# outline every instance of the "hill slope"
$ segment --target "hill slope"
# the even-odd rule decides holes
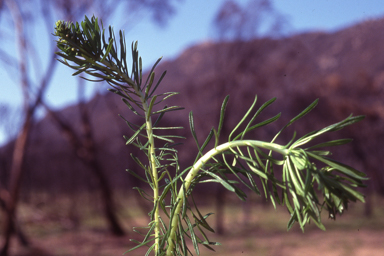
[[[384,192],[381,171],[383,149],[381,145],[384,140],[384,32],[384,18],[365,22],[333,33],[318,32],[301,34],[281,39],[259,39],[247,42],[205,43],[191,47],[174,60],[164,61],[156,70],[157,78],[164,69],[168,72],[162,83],[162,91],[177,91],[181,94],[170,99],[171,104],[183,106],[187,109],[168,116],[164,122],[186,127],[181,134],[189,138],[188,112],[193,111],[200,142],[204,138],[212,126],[217,126],[220,105],[226,95],[230,94],[230,102],[227,110],[226,131],[227,135],[241,117],[258,94],[258,105],[273,97],[278,97],[277,102],[259,118],[263,120],[281,111],[283,117],[274,125],[261,129],[254,134],[256,139],[270,139],[284,124],[317,98],[321,98],[319,105],[308,118],[302,120],[280,139],[281,144],[290,141],[294,129],[300,134],[328,125],[347,117],[350,113],[367,115],[366,120],[350,129],[343,130],[337,137],[353,137],[355,141],[336,154],[348,163],[367,172],[373,179],[376,188]],[[64,191],[68,189],[91,189],[97,186],[84,167],[76,158],[67,141],[56,127],[48,115],[34,126],[27,156],[27,173],[24,187]],[[117,187],[126,188],[131,176],[122,170],[135,167],[128,155],[136,149],[125,147],[122,135],[130,132],[116,113],[120,113],[126,118],[134,118],[115,95],[109,93],[105,95],[99,95],[86,104],[91,114],[90,119],[98,150],[97,154],[110,183]],[[77,105],[61,110],[59,114],[80,130],[80,118]],[[7,180],[9,165],[11,143],[1,149],[2,163],[1,182]],[[196,152],[180,148],[180,156],[182,160],[194,159]],[[187,140],[186,145],[195,148],[193,140]]]

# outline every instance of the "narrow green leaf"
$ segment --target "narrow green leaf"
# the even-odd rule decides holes
[[[290,230],[291,229],[293,225],[297,220],[296,212],[295,211],[292,215],[291,213],[291,217],[289,221],[288,222],[287,226],[287,230]]]
[[[327,156],[332,155],[331,151],[318,150],[316,151],[311,151],[312,153],[317,155],[320,156]]]
[[[177,95],[180,93],[176,92],[166,92],[168,93],[164,93],[157,95],[160,96],[164,96],[163,98],[154,104],[155,105],[156,105],[162,102],[175,95]]]
[[[157,139],[163,140],[171,143],[173,143],[175,142],[171,139],[170,139],[165,136],[160,136],[153,134],[153,137]]]
[[[329,126],[329,131],[337,131],[345,127],[360,121],[364,119],[366,117],[362,115],[358,116],[354,116],[350,115],[350,116],[343,120],[333,125]]]
[[[170,215],[169,215],[165,205],[163,202],[163,201],[168,194],[169,190],[170,192],[171,186],[167,185],[163,191],[159,199],[159,204],[163,211],[165,215],[169,218],[170,218]]]
[[[241,136],[241,138],[242,140],[246,132],[251,125],[259,114],[267,107],[273,103],[276,99],[277,98],[274,98],[270,100],[265,103],[259,108],[251,119],[248,123]]]
[[[159,148],[155,149],[158,150],[171,151],[177,153],[178,151],[176,149],[172,148],[164,147]]]
[[[322,143],[312,146],[308,148],[307,149],[307,150],[311,150],[316,148],[327,147],[343,145],[351,142],[354,139],[337,139],[339,140],[334,140]]]
[[[266,179],[264,180],[268,180],[268,179],[267,175],[259,170],[255,167],[249,164],[250,165],[248,165],[251,170],[256,174],[262,178]]]
[[[94,82],[102,82],[105,80],[103,79],[89,79],[85,77],[81,76],[79,77],[87,81]]]
[[[116,94],[120,96],[128,99],[127,96],[120,91],[115,89],[108,88],[107,90]]]
[[[226,107],[228,103],[229,97],[229,95],[227,95],[224,100],[221,107],[220,114],[219,123],[217,133],[217,139],[215,141],[215,146],[216,148],[219,142],[218,140],[223,126],[225,114]]]
[[[146,242],[148,239],[152,234],[152,232],[155,228],[156,227],[155,222],[153,222],[149,224],[150,226],[149,230],[143,240],[143,242]]]
[[[234,139],[235,140],[249,132],[255,129],[269,124],[273,122],[274,122],[280,118],[281,114],[280,112],[279,114],[275,115],[275,116],[264,121],[250,127],[245,130],[244,131],[244,132],[236,136]]]
[[[195,130],[193,118],[193,114],[192,110],[189,114],[189,119],[190,129],[193,137],[198,148],[199,150],[200,148],[200,146],[198,142],[197,136]]]
[[[121,115],[119,113],[119,117],[123,119],[131,130],[135,132],[140,128],[140,126],[130,122]],[[126,138],[125,136],[124,138]]]
[[[338,162],[326,157],[322,157],[312,153],[313,152],[307,152],[307,154],[311,157],[320,161],[334,168],[348,176],[354,178],[358,180],[368,180],[368,178],[366,178],[366,174],[355,169],[349,166]]]
[[[215,180],[221,184],[228,190],[232,192],[235,192],[235,188],[232,186],[226,181],[219,176],[214,173],[206,171],[203,171],[212,177],[216,179]]]
[[[160,57],[152,67],[152,68],[149,73],[151,75],[156,67],[160,62],[162,59],[162,57]],[[148,76],[146,81],[145,84],[147,84],[149,79],[150,79],[150,76]]]
[[[129,102],[127,99],[123,98],[122,99],[122,100],[134,114],[138,115],[139,116],[143,116],[137,112]]]
[[[199,216],[199,221],[202,226],[206,229],[209,230],[209,231],[214,233],[214,231],[209,225],[206,221],[205,219],[209,216],[213,214],[214,213],[210,213],[206,215],[203,217],[198,208],[194,200],[194,198],[195,197],[191,196],[194,206]]]
[[[312,103],[305,109],[299,114],[292,119],[290,120],[289,125],[301,118],[307,114],[311,111],[317,106],[319,99],[317,99]]]
[[[154,93],[159,85],[166,74],[166,71],[164,71],[156,84],[152,91],[148,96],[149,97],[151,97]]]
[[[363,194],[357,191],[356,191],[349,187],[341,183],[340,184],[343,188],[345,190],[351,194],[360,201],[364,203],[365,203],[365,199]]]
[[[303,192],[301,184],[302,182],[300,178],[296,176],[296,172],[295,167],[290,158],[291,157],[287,157],[287,162],[286,166],[288,173],[290,176],[292,183],[292,184],[297,192],[302,196],[304,195],[304,190]]]
[[[209,244],[208,238],[204,232],[200,227],[200,225],[197,225],[197,227],[200,232],[203,236],[205,240],[206,241],[202,241],[201,244],[205,246],[207,248],[212,251],[216,251],[211,247],[207,245]]]
[[[126,141],[126,145],[131,144],[136,138],[140,133],[146,126],[146,123],[144,123],[132,136],[129,140]]]
[[[149,256],[149,255],[152,251],[153,249],[154,251],[155,244],[154,244],[151,246],[150,247],[147,251],[145,255],[145,256]]]
[[[149,182],[141,177],[133,171],[129,169],[126,169],[126,171],[140,180],[146,183],[150,183]]]
[[[294,210],[296,214],[297,220],[298,224],[299,222],[300,227],[304,233],[304,222],[301,215],[300,211],[301,209],[301,205],[295,192],[291,190],[292,200],[294,204]]]
[[[188,216],[187,217],[186,215],[184,220],[185,220],[188,226],[190,232],[192,243],[196,252],[197,255],[200,255],[200,250],[199,252],[198,244],[194,230],[192,226],[192,224]]]
[[[151,100],[149,105],[148,107],[148,111],[146,112],[151,113],[152,111],[152,109],[156,100],[157,96],[155,95]],[[147,119],[149,119],[150,117],[150,115],[147,115]],[[145,120],[147,121],[149,120]]]
[[[232,131],[229,136],[228,139],[228,141],[232,141],[232,136],[239,127],[245,120],[249,115],[253,109],[257,101],[257,96],[255,96],[255,100],[253,102],[251,106],[243,117],[240,121]]]
[[[187,248],[188,248],[186,244],[186,242],[184,236],[184,230],[183,230],[181,225],[179,224],[178,226],[179,230],[179,235],[181,244],[182,252],[183,250],[183,255],[187,256]],[[179,217],[178,215],[179,221],[179,223],[181,223],[180,215]]]
[[[304,187],[304,196],[307,196],[308,192],[312,186],[312,177],[311,172],[308,168],[306,172],[306,177]]]
[[[172,111],[180,110],[184,109],[183,107],[175,106],[170,106],[172,107],[168,107],[158,111],[152,113],[152,115],[161,114],[159,113],[164,113]]]
[[[312,220],[316,225],[317,227],[324,231],[326,231],[326,229],[322,222],[320,221],[318,221],[318,219],[310,213],[309,212],[310,216],[311,214]]]
[[[200,152],[204,152],[203,151],[210,141],[213,135],[214,134],[213,129],[211,129],[207,137],[202,145],[199,149]]]
[[[83,68],[79,70],[72,74],[72,76],[75,76],[85,71],[86,69],[87,68]]]
[[[290,203],[288,196],[288,192],[289,186],[288,186],[290,179],[289,181],[289,177],[288,168],[284,167],[287,165],[284,165],[283,170],[283,174],[282,176],[283,180],[283,184],[286,184],[286,187],[282,189],[282,193],[283,203],[285,203],[286,206],[291,215],[294,213],[293,209]]]
[[[162,118],[164,116],[165,112],[162,112],[158,117],[155,122],[154,121],[153,127],[156,127],[159,122]],[[166,106],[162,109],[166,109],[168,107]]]
[[[124,253],[125,254],[132,251],[137,249],[145,245],[146,245],[151,242],[155,240],[155,238],[151,238],[153,239],[148,240],[145,242],[140,243],[139,245],[129,250]],[[132,241],[133,241],[133,239],[129,239]]]
[[[337,123],[328,126],[320,130],[314,131],[309,133],[305,135],[294,143],[291,147],[298,147],[309,142],[315,138],[325,133],[336,131],[337,131],[347,126],[362,120],[363,118],[364,120],[364,116],[360,116],[352,117],[354,116],[349,116],[349,117]]]
[[[246,174],[251,185],[252,191],[253,191],[257,194],[260,195],[260,192],[257,186],[255,181],[252,176],[249,172],[246,172]]]
[[[109,44],[105,53],[103,57],[100,61],[101,62],[103,62],[106,58],[110,52],[113,46],[113,39],[111,38],[109,42]]]
[[[179,129],[184,129],[184,127],[153,127],[154,130],[164,130]],[[180,138],[184,138],[186,137],[178,136],[171,136],[174,137]]]
[[[169,235],[170,237],[171,230],[167,228],[165,223],[161,217],[159,217],[159,219],[163,227],[166,231],[163,236],[160,237],[159,249],[160,248],[164,248],[165,243],[169,242],[168,241]],[[159,255],[165,255],[165,254],[164,250],[162,254]]]
[[[126,48],[125,35],[124,31],[120,30],[119,32],[119,36],[120,40],[119,39],[120,45],[120,60],[122,63],[122,68],[124,71],[125,74],[127,72],[126,55]]]
[[[148,194],[142,189],[138,187],[133,187],[133,189],[138,191],[141,196],[148,201],[152,203],[153,203],[153,198],[152,196]],[[151,197],[152,199],[150,199]]]
[[[318,99],[317,99],[312,103],[304,110],[288,122],[274,137],[271,141],[272,142],[274,142],[281,133],[289,126],[294,122],[296,121],[307,114],[314,108],[315,108],[318,102]]]
[[[155,74],[153,71],[150,75],[150,79],[148,84],[146,84],[145,98],[147,99],[148,97],[148,95],[154,80]]]
[[[270,194],[269,196],[272,204],[273,204],[274,209],[276,209],[276,205],[275,200],[273,194]]]

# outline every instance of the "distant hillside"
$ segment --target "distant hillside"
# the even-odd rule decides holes
[[[228,134],[250,105],[257,93],[259,105],[273,97],[279,98],[270,109],[260,116],[261,121],[281,111],[283,116],[276,124],[262,128],[255,133],[255,138],[268,139],[291,118],[317,98],[320,98],[319,105],[310,115],[299,122],[280,138],[280,143],[289,142],[295,129],[300,134],[319,128],[340,120],[352,113],[368,116],[363,122],[340,132],[335,137],[351,137],[356,140],[337,153],[338,157],[369,174],[373,178],[374,188],[384,193],[384,183],[382,162],[384,135],[384,18],[365,22],[333,33],[317,32],[301,34],[281,39],[259,39],[247,42],[203,43],[187,49],[176,59],[162,62],[156,70],[157,79],[163,70],[167,70],[167,74],[162,83],[163,91],[178,91],[179,95],[170,100],[173,104],[183,106],[187,109],[170,114],[164,122],[185,126],[181,134],[190,138],[188,119],[188,112],[193,111],[198,134],[201,142],[212,126],[217,126],[220,105],[226,95],[230,94],[230,102],[227,110],[226,133]],[[55,190],[59,192],[65,188],[84,189],[84,180],[86,190],[96,186],[80,162],[76,160],[67,142],[48,116],[34,126],[27,157],[25,187]],[[131,133],[125,124],[116,114],[120,113],[126,118],[135,118],[119,100],[118,96],[108,93],[96,97],[86,104],[91,113],[91,123],[103,169],[114,187],[129,188],[130,175],[125,172],[126,168],[136,168],[128,155],[134,149],[125,146],[122,135]],[[80,121],[77,105],[61,110],[60,114],[72,123],[79,125]],[[9,157],[3,157],[0,177],[1,183],[6,179],[10,164]],[[195,153],[191,154],[191,150],[180,147],[180,159],[194,159]],[[2,156],[9,156],[12,145],[10,144],[1,149]],[[194,140],[188,140],[186,144],[194,148]]]

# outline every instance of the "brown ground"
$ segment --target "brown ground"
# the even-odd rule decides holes
[[[358,204],[335,221],[330,220],[324,215],[323,222],[327,228],[325,232],[318,229],[312,224],[306,227],[305,233],[301,232],[297,225],[287,232],[286,227],[289,217],[285,210],[275,210],[271,207],[265,207],[258,205],[247,209],[248,214],[244,215],[241,205],[235,205],[227,206],[225,210],[225,231],[223,236],[208,234],[211,240],[219,242],[223,245],[214,247],[217,253],[201,248],[201,255],[206,256],[210,255],[231,256],[235,255],[248,256],[252,255],[263,256],[314,256],[318,255],[325,256],[384,256],[384,205],[382,200],[377,200],[372,217],[366,218],[363,214],[363,204]],[[19,246],[17,241],[13,240],[10,256],[74,256],[78,255],[85,256],[109,256],[120,255],[134,246],[129,240],[132,236],[132,232],[124,237],[113,237],[108,231],[103,218],[89,213],[81,218],[81,225],[75,230],[65,223],[68,220],[58,215],[54,219],[51,211],[48,219],[42,212],[38,215],[35,209],[20,211],[19,214],[24,230],[32,241],[35,249],[25,249]],[[135,220],[137,226],[146,225],[139,211],[130,211],[129,216]],[[125,255],[145,255],[145,251],[137,250]],[[120,211],[120,219],[127,220],[127,214],[124,209]],[[207,220],[214,228],[215,220],[214,215]],[[130,231],[132,224],[124,222],[125,230]],[[203,207],[202,214],[213,210],[208,207]],[[135,237],[138,241],[141,237]],[[62,210],[57,212],[63,214]]]
[[[327,256],[384,256],[384,231],[360,230],[355,232],[334,230],[329,232],[313,231],[304,234],[297,232],[265,234],[259,232],[249,235],[233,235],[215,238],[216,241],[220,241],[223,245],[215,248],[217,253],[202,249],[201,255],[240,255],[248,256],[252,255],[265,256],[295,256],[299,255],[312,256],[318,255]],[[17,246],[12,247],[12,255],[23,255],[38,256],[55,255],[59,256],[80,255],[86,256],[97,255],[122,255],[131,246],[128,242],[128,237],[117,238],[102,232],[81,231],[76,233],[70,232],[64,233],[57,236],[52,236],[34,241],[34,245],[45,250],[40,250],[34,249],[26,250]],[[144,251],[135,251],[125,255],[144,255]]]

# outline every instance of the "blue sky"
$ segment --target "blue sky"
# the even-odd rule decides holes
[[[176,58],[182,51],[188,47],[201,42],[212,40],[213,36],[212,20],[224,0],[185,0],[177,5],[177,13],[169,21],[167,26],[161,28],[153,24],[150,19],[142,18],[134,25],[127,24],[124,28],[119,27],[122,23],[116,20],[115,30],[122,29],[126,30],[126,42],[139,41],[139,50],[142,57],[144,67],[149,68],[161,55],[166,59]],[[334,31],[368,19],[384,16],[384,1],[380,0],[292,0],[273,0],[274,8],[288,19],[291,33],[319,30],[326,31]],[[51,107],[60,108],[76,102],[77,89],[76,80],[71,78],[71,70],[61,65],[54,76],[53,82],[46,94],[46,100]],[[0,68],[1,84],[0,103],[5,103],[15,107],[21,104],[21,93],[15,80],[10,79],[6,70]],[[3,43],[3,49],[11,54],[14,49],[11,43]],[[0,144],[4,142],[6,136],[0,125]],[[95,85],[89,84],[87,90],[90,96],[94,90]],[[54,40],[48,36],[42,36],[37,40]],[[41,47],[39,54],[45,55],[44,50],[50,49]],[[244,4],[248,0],[238,0],[238,2]],[[42,63],[41,68],[46,68],[47,63]]]
[[[169,24],[164,30],[147,23],[140,24],[129,33],[127,35],[127,40],[139,40],[140,47],[143,58],[152,63],[159,55],[163,55],[167,58],[176,57],[182,50],[191,45],[204,41],[211,40],[213,32],[212,27],[212,20],[218,9],[224,1],[204,0],[185,0],[184,4],[180,4],[177,15],[170,20]],[[384,16],[384,1],[380,0],[319,0],[315,1],[311,0],[274,0],[273,3],[275,8],[282,14],[286,16],[290,24],[292,33],[299,33],[305,31],[319,30],[332,31],[372,18]],[[154,48],[154,42],[150,39],[152,34],[155,41],[156,47]],[[248,0],[239,0],[237,1],[244,4]]]

